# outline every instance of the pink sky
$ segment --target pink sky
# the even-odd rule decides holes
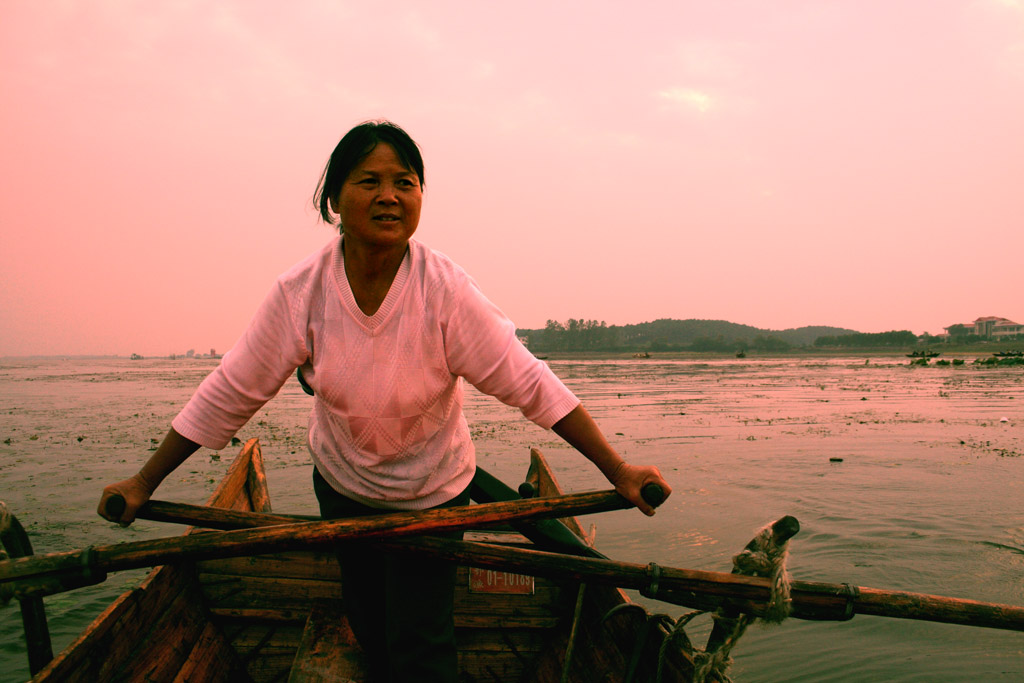
[[[0,354],[140,353],[148,355],[230,348],[277,275],[332,237],[309,204],[321,167],[340,135],[361,120],[385,116],[407,128],[425,151],[427,193],[417,238],[457,260],[521,328],[576,316],[620,325],[662,318],[714,318],[774,329],[811,325],[940,333],[944,326],[992,314],[1024,322],[1024,6],[1020,0],[563,2],[158,2],[5,0],[0,9]]]

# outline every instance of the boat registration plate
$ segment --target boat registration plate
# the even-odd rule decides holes
[[[533,594],[535,589],[534,577],[507,572],[471,567],[469,571],[469,588],[471,592],[482,593],[517,594]]]

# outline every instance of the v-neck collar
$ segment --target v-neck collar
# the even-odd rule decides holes
[[[403,291],[411,270],[411,262],[413,246],[411,240],[399,268],[384,300],[373,315],[368,316],[360,309],[350,286],[344,264],[343,243],[344,235],[338,241],[334,256],[334,277],[343,302],[350,315],[360,324],[369,330],[373,330],[381,326],[387,319],[395,307]]]

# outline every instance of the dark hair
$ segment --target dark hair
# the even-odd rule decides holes
[[[399,126],[387,120],[375,120],[361,123],[350,130],[337,144],[320,178],[313,200],[314,205],[319,211],[322,220],[331,225],[335,223],[331,215],[330,200],[338,195],[345,181],[354,168],[382,142],[391,146],[404,166],[417,174],[421,189],[424,187],[424,165],[419,148],[413,139]]]

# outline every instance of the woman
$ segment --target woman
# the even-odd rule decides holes
[[[178,415],[158,449],[135,477],[104,488],[98,511],[103,516],[127,526],[163,479],[201,445],[220,450],[264,403],[273,397],[298,367],[315,394],[307,441],[314,465],[314,487],[324,518],[467,504],[476,457],[462,409],[461,378],[510,405],[518,406],[527,418],[554,431],[593,462],[621,494],[650,516],[655,512],[639,495],[647,482],[671,490],[656,468],[628,465],[609,444],[585,409],[544,363],[533,357],[517,340],[513,323],[485,298],[467,274],[448,259],[411,239],[418,225],[424,184],[423,162],[416,144],[399,126],[385,121],[356,125],[337,145],[322,175],[315,200],[326,224],[339,220],[341,236],[281,276],[242,337]],[[340,550],[346,610],[376,680],[457,680],[452,612],[455,568],[448,563],[393,560],[364,544]],[[119,519],[106,517],[106,499],[117,492],[127,503]]]

